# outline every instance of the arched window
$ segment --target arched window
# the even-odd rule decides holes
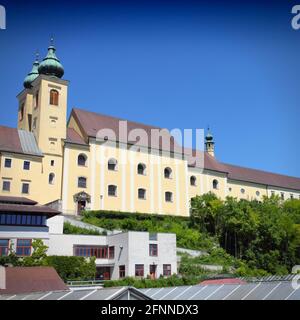
[[[168,167],[164,169],[164,177],[168,179],[171,179],[172,177],[172,169]]]
[[[196,177],[195,176],[191,176],[190,179],[190,185],[192,186],[196,186]]]
[[[165,201],[168,202],[173,202],[173,196],[172,192],[165,192]]]
[[[213,189],[218,189],[219,184],[218,180],[214,179],[213,182]]]
[[[78,187],[81,188],[86,188],[87,183],[87,179],[84,177],[79,177],[78,180]]]
[[[78,159],[77,163],[78,161],[78,166],[86,166],[87,156],[84,154],[80,154],[78,155]]]
[[[54,173],[50,173],[49,176],[49,180],[48,178],[49,184],[53,185],[54,183],[55,178],[55,174]]]
[[[111,196],[117,196],[117,186],[113,185],[108,185],[108,195]]]
[[[139,188],[138,191],[138,199],[142,199],[145,200],[146,198],[146,190],[142,188]]]
[[[109,158],[108,165],[108,170],[115,171],[117,170],[117,160],[113,158],[111,158],[110,160]]]
[[[139,163],[137,167],[137,173],[140,175],[146,175],[146,166],[145,164]]]
[[[59,104],[59,92],[56,90],[52,89],[50,92],[50,105],[53,105],[58,106]]]

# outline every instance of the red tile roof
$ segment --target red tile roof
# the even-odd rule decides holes
[[[202,285],[211,285],[232,284],[246,284],[247,282],[240,279],[234,278],[226,278],[224,279],[215,279],[205,280],[200,283]]]
[[[300,190],[300,178],[294,177],[278,174],[268,172],[260,170],[247,168],[228,164],[222,164],[227,171],[229,179],[249,182],[266,185],[276,187],[291,189]]]
[[[128,133],[135,129],[143,129],[147,133],[147,137],[148,141],[143,143],[142,138],[139,144],[142,146],[147,147],[145,146],[151,147],[151,142],[158,146],[160,150],[170,151],[168,147],[163,145],[161,139],[154,141],[155,140],[151,135],[151,130],[154,129],[158,130],[162,130],[162,128],[147,125],[118,118],[110,116],[92,112],[87,111],[75,108],[74,107],[71,114],[78,122],[80,127],[86,136],[89,137],[96,138],[98,131],[102,129],[108,129],[113,131],[116,137],[107,137],[111,140],[115,140],[121,142],[127,142],[127,141],[123,139],[128,137]],[[171,152],[175,151],[175,146],[181,150],[181,147],[175,142],[174,138],[167,133],[162,132],[163,137],[167,140],[169,138]],[[120,121],[127,121],[127,131],[125,137],[123,137],[119,131],[119,125]],[[104,139],[109,133],[105,133],[97,137]],[[128,141],[130,143],[136,144],[138,142],[136,140]]]
[[[5,269],[6,281],[5,285],[6,285],[5,289],[0,289],[0,294],[16,294],[38,292],[42,292],[59,291],[68,290],[70,289],[66,286],[53,267],[6,267]]]
[[[68,143],[72,143],[82,145],[87,145],[83,138],[72,128],[67,128],[67,137],[66,142]]]
[[[216,158],[213,157],[206,152],[198,151],[197,159],[204,156],[204,164],[199,161],[188,166],[192,167],[203,168],[207,170],[219,172],[224,173],[224,175],[227,175],[228,179],[241,181],[264,185],[273,187],[277,187],[296,190],[300,190],[300,178],[294,177],[273,173],[268,172],[260,170],[247,168],[228,164],[219,162]],[[192,150],[193,157],[197,156],[196,155],[196,150]],[[191,153],[190,149],[184,149]]]
[[[18,131],[16,128],[11,128],[3,126],[0,126],[0,151],[6,151],[10,152],[23,153],[23,152],[20,141]]]

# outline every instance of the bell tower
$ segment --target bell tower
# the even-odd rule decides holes
[[[18,128],[33,132],[40,150],[45,154],[49,154],[53,155],[62,156],[63,152],[62,144],[66,137],[67,98],[69,81],[61,79],[64,74],[64,69],[56,55],[56,49],[52,39],[46,56],[39,64],[38,57],[34,63],[32,71],[27,76],[24,81],[25,90],[22,91],[18,97],[19,101],[19,113]]]
[[[207,153],[214,157],[215,156],[214,147],[214,143],[215,145],[212,134],[210,133],[210,129],[208,128],[207,134],[205,138],[205,148],[206,152],[209,152]]]

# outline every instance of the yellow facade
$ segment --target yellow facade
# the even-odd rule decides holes
[[[286,199],[292,197],[300,198],[300,190],[276,187],[271,187],[267,185],[229,179],[226,173],[212,170],[188,167],[188,162],[178,154],[167,155],[162,152],[141,148],[134,150],[130,145],[123,143],[116,144],[97,140],[86,135],[77,119],[71,116],[66,126],[68,82],[57,78],[40,75],[34,80],[32,89],[26,89],[18,95],[19,105],[18,129],[33,132],[38,148],[43,152],[41,156],[15,152],[0,151],[0,177],[1,183],[0,196],[25,196],[42,204],[54,203],[61,207],[62,213],[75,215],[80,213],[80,206],[84,205],[85,209],[167,214],[172,215],[188,216],[190,199],[195,196],[209,192],[213,192],[221,199],[231,196],[240,199],[256,199],[261,200],[263,196],[269,196],[274,193],[282,196]],[[82,144],[67,140],[67,128],[72,128],[86,144]],[[54,105],[50,103],[50,90],[55,90],[58,94],[58,103]],[[115,170],[109,170],[108,163],[112,158],[116,163]],[[28,193],[22,193],[22,183],[29,183]],[[84,165],[78,165],[78,155],[83,156],[86,160]],[[4,190],[3,181],[10,181],[10,190]],[[24,161],[30,161],[30,170],[24,170]],[[12,159],[10,168],[5,167],[5,159]],[[166,178],[164,172],[165,168],[169,168],[171,175]],[[139,163],[144,167],[143,173],[138,172]],[[109,186],[113,186],[115,193],[109,194]],[[80,186],[77,180],[81,177],[82,179]],[[84,179],[85,185],[81,184]]]

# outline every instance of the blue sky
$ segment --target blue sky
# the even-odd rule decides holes
[[[41,6],[40,2],[30,1],[0,0],[0,4],[5,5],[7,13],[7,30],[0,30],[0,94],[1,124],[15,127],[17,120],[17,95],[22,89],[23,79],[31,68],[35,51],[39,50],[42,58],[45,56],[50,36],[54,35],[57,54],[65,68],[65,79],[70,80],[68,108],[77,107],[168,128],[202,128],[211,127],[216,143],[216,155],[219,161],[291,175],[300,176],[299,158],[300,124],[299,92],[300,84],[300,30],[295,31],[291,27],[293,1],[225,1],[181,1],[75,1],[53,0]]]

